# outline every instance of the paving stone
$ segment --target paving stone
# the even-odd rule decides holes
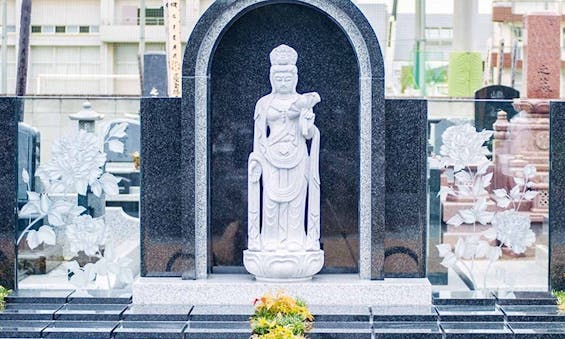
[[[89,321],[56,321],[51,323],[48,327],[43,330],[43,337],[48,338],[71,338],[78,339],[76,338],[85,339],[102,338],[107,339],[111,337],[113,329],[117,327],[119,323],[112,321],[95,321],[97,322]]]
[[[516,339],[537,338],[545,338],[549,339],[560,338],[565,338],[565,323],[561,322],[542,322],[544,323],[536,322],[509,322],[509,326],[514,333]]]
[[[313,305],[309,305],[308,307],[310,311],[314,316],[316,322],[332,321],[336,321],[345,322],[351,321],[370,322],[370,308],[367,306],[335,306]]]
[[[440,326],[445,333],[447,338],[509,338],[513,338],[513,332],[502,322],[441,322]]]
[[[254,313],[254,307],[251,305],[233,305],[229,306],[221,305],[196,305],[189,314],[189,320],[194,321],[242,321],[247,322],[252,314]]]
[[[119,290],[78,290],[69,295],[68,299],[69,303],[78,304],[80,303],[85,304],[127,304],[131,303],[132,297],[131,290]]]
[[[118,327],[114,329],[113,334],[115,339],[126,338],[136,339],[149,338],[158,338],[162,339],[175,338],[183,338],[184,336],[183,332],[188,323],[186,322],[160,321],[160,322],[151,321],[122,321]]]
[[[485,306],[490,305],[494,306],[496,301],[495,297],[490,293],[486,293],[478,291],[441,291],[437,292],[433,292],[432,297],[432,301],[434,305],[481,305]]]
[[[63,306],[63,304],[36,304],[14,303],[8,303],[3,310],[0,310],[0,320],[53,320],[53,316],[55,312]]]
[[[551,321],[558,321],[565,322],[565,312],[561,311],[556,305],[535,305],[531,306],[519,305],[508,305],[501,307],[509,322],[528,322]]]
[[[66,304],[55,313],[55,320],[71,320],[94,321],[117,321],[121,319],[122,313],[126,310],[127,306],[125,305],[89,304]]]
[[[371,326],[369,321],[364,322],[355,321],[351,322],[345,321],[333,321],[315,321],[313,325],[313,329],[307,333],[307,337],[311,339],[331,339],[335,338],[354,339],[358,339],[371,338]]]
[[[129,321],[187,321],[189,318],[189,314],[192,309],[192,305],[132,305],[123,313],[123,319]]]
[[[412,338],[416,339],[425,338],[442,338],[443,333],[440,328],[437,322],[404,322],[401,321],[397,322],[373,322],[373,329],[375,338],[386,338],[395,339]]]
[[[0,322],[0,337],[5,338],[41,338],[41,332],[52,322],[48,321],[13,321],[9,320],[5,321],[4,320]]]
[[[557,305],[557,299],[549,292],[526,291],[518,292],[500,292],[502,293],[497,292],[493,293],[493,294],[497,300],[496,301],[498,305]]]
[[[399,321],[410,322],[435,322],[438,318],[438,314],[434,306],[372,306],[371,308],[373,320],[375,322]]]
[[[494,306],[459,305],[438,305],[436,308],[439,314],[439,318],[441,322],[457,322],[461,321],[474,322],[482,322],[497,321],[502,322],[504,319],[504,314]]]
[[[21,289],[16,292],[13,292],[4,300],[8,303],[44,303],[48,304],[65,303],[68,301],[68,296],[74,292],[74,290],[47,290],[25,289]]]
[[[184,333],[186,339],[224,339],[228,338],[233,339],[249,339],[251,332],[249,321],[189,321]]]

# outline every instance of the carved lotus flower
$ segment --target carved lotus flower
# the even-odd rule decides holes
[[[67,225],[66,230],[66,235],[69,241],[71,252],[76,255],[79,251],[84,251],[86,255],[93,256],[99,251],[99,246],[104,244],[106,240],[106,226],[102,218],[95,219],[88,215],[82,215],[76,218],[75,218],[72,224]]]
[[[470,164],[481,164],[488,160],[485,156],[491,154],[486,146],[483,146],[485,142],[489,140],[494,132],[484,130],[481,132],[477,132],[474,127],[468,124],[461,125],[453,126],[446,129],[442,136],[443,143],[440,149],[440,153],[442,156],[442,162],[444,166],[453,166],[455,171],[458,172]]]
[[[496,238],[506,245],[510,247],[514,253],[519,254],[524,253],[528,247],[532,245],[535,241],[535,234],[530,228],[531,223],[529,217],[526,215],[521,214],[514,210],[508,210],[502,212],[496,213],[492,220],[492,224],[497,234]]]

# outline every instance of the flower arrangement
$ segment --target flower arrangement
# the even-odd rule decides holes
[[[314,318],[303,301],[278,292],[276,295],[266,294],[254,301],[255,309],[255,313],[250,319],[251,326],[253,334],[251,339],[297,339],[306,338],[304,334],[311,329]]]
[[[3,310],[5,306],[5,300],[4,302],[5,297],[9,295],[11,291],[12,290],[7,289],[2,286],[0,286],[0,310]]]
[[[454,249],[450,244],[441,244],[436,246],[443,260],[441,264],[448,268],[458,264],[466,270],[474,286],[478,286],[473,275],[475,259],[485,258],[489,260],[488,268],[484,275],[483,285],[486,289],[487,274],[491,267],[502,255],[502,247],[504,246],[516,254],[523,254],[535,241],[535,233],[530,229],[531,223],[528,215],[519,212],[522,202],[533,200],[538,193],[531,189],[534,185],[532,180],[537,176],[536,169],[533,165],[526,165],[514,178],[515,185],[509,192],[504,188],[487,191],[494,173],[487,173],[492,162],[486,157],[491,154],[485,145],[492,135],[492,131],[477,132],[473,126],[466,124],[449,127],[442,135],[443,144],[440,149],[440,163],[443,168],[454,169],[446,172],[454,184],[441,189],[440,193],[471,201],[474,205],[469,209],[459,210],[446,224],[457,227],[463,224],[473,224],[473,231],[471,235],[459,238]],[[476,232],[477,223],[492,226],[485,231]],[[489,210],[488,203],[491,199],[496,202],[496,211]],[[470,260],[470,265],[466,264]]]
[[[32,250],[42,245],[55,245],[57,241],[57,234],[62,234],[68,243],[64,255],[67,261],[63,266],[68,279],[71,283],[80,288],[86,288],[104,276],[107,287],[129,285],[133,280],[133,273],[128,267],[130,259],[116,257],[113,250],[113,244],[109,243],[109,233],[103,217],[94,218],[87,213],[86,206],[81,206],[78,199],[74,195],[86,197],[90,192],[100,199],[104,195],[117,195],[119,191],[118,185],[119,179],[104,171],[107,156],[103,146],[108,143],[110,151],[120,153],[125,149],[120,139],[126,136],[127,123],[122,123],[113,127],[104,138],[92,133],[81,130],[77,133],[57,139],[52,147],[52,159],[39,167],[35,174],[41,179],[45,192],[32,192],[29,185],[30,174],[24,169],[22,173],[22,179],[28,186],[28,201],[19,212],[20,217],[29,219],[29,223],[17,240],[17,245],[26,237],[27,246]],[[96,258],[96,263],[88,263],[81,267],[76,259],[81,253]],[[43,221],[41,228],[33,227]]]

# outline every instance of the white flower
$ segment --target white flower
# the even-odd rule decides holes
[[[66,235],[70,244],[70,251],[76,255],[79,251],[84,251],[86,255],[93,256],[99,251],[99,246],[104,244],[106,240],[106,226],[102,218],[94,219],[89,215],[82,215],[76,218],[75,218],[72,224],[67,225],[66,230]]]
[[[50,225],[57,226],[65,225],[70,220],[84,212],[85,208],[63,200],[52,201],[46,193],[40,194],[28,191],[28,201],[22,208],[19,213],[19,216],[23,218],[32,217],[42,217],[47,216],[48,222]]]
[[[535,241],[535,234],[530,228],[530,220],[528,216],[521,214],[514,210],[508,210],[502,212],[496,213],[492,220],[492,224],[497,233],[497,239],[512,249],[513,252],[517,254],[524,253],[528,247],[532,245]]]
[[[444,166],[454,166],[455,173],[456,172],[471,164],[481,164],[487,161],[486,155],[490,154],[487,147],[482,145],[489,140],[494,131],[487,131],[477,132],[474,127],[468,124],[448,127],[442,135],[442,139],[443,143],[440,149],[440,153],[442,156],[442,162]]]
[[[109,276],[116,286],[112,287],[121,287],[133,283],[133,273],[131,269],[132,261],[129,257],[118,257],[115,252],[112,246],[107,246],[104,252],[104,256],[100,260],[95,263],[95,271],[97,275],[105,276]]]
[[[99,141],[95,134],[82,130],[78,133],[68,137],[64,137],[54,142],[52,150],[52,158],[50,162],[40,167],[37,172],[42,181],[51,191],[60,193],[65,192],[76,192],[82,195],[86,195],[87,187],[95,182],[100,176],[106,160],[106,154],[101,151]]]

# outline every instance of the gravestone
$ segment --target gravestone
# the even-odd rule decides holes
[[[153,53],[145,53],[144,58],[143,87],[142,96],[154,96],[167,97],[167,69],[166,56],[165,52],[155,52]]]
[[[124,149],[123,153],[118,153],[110,151],[107,142],[104,147],[104,151],[107,155],[107,162],[133,162],[132,153],[136,152],[140,152],[140,135],[141,129],[139,121],[128,119],[117,119],[108,123],[104,130],[105,138],[113,127],[121,123],[127,123],[128,125],[125,130],[126,136],[120,139],[124,145]]]
[[[512,106],[512,99],[520,97],[520,92],[511,87],[499,85],[493,85],[491,86],[483,87],[475,92],[475,126],[478,131],[485,129],[489,130],[493,130],[493,125],[497,118],[498,111],[502,110],[506,112],[509,120],[518,113]]]
[[[38,130],[24,123],[19,123],[18,126],[18,203],[22,204],[26,203],[28,199],[27,194],[27,190],[35,191],[35,180],[34,173],[39,164],[40,146],[40,134]],[[29,175],[29,187],[24,181],[22,175],[23,168],[25,169]]]
[[[141,103],[143,188],[141,198],[142,276],[164,278],[141,278],[134,286],[134,303],[247,303],[248,297],[280,286],[255,282],[241,265],[241,253],[246,247],[247,211],[247,157],[252,149],[255,102],[271,91],[269,80],[269,51],[282,44],[292,46],[300,56],[297,65],[300,76],[297,91],[301,93],[317,91],[322,100],[316,107],[317,125],[320,131],[321,233],[326,266],[312,281],[283,285],[288,292],[299,291],[313,303],[365,303],[369,297],[372,302],[430,304],[430,284],[426,279],[381,280],[385,277],[425,277],[426,196],[426,102],[422,100],[384,100],[384,62],[375,34],[367,20],[352,2],[337,0],[289,1],[239,0],[229,2],[214,2],[196,25],[186,46],[183,68],[183,95],[181,100],[170,98],[144,98]],[[344,289],[352,291],[346,299],[338,300]],[[172,280],[166,276],[182,277],[196,281]],[[344,277],[333,273],[351,273]],[[325,299],[330,294],[337,298]]]

